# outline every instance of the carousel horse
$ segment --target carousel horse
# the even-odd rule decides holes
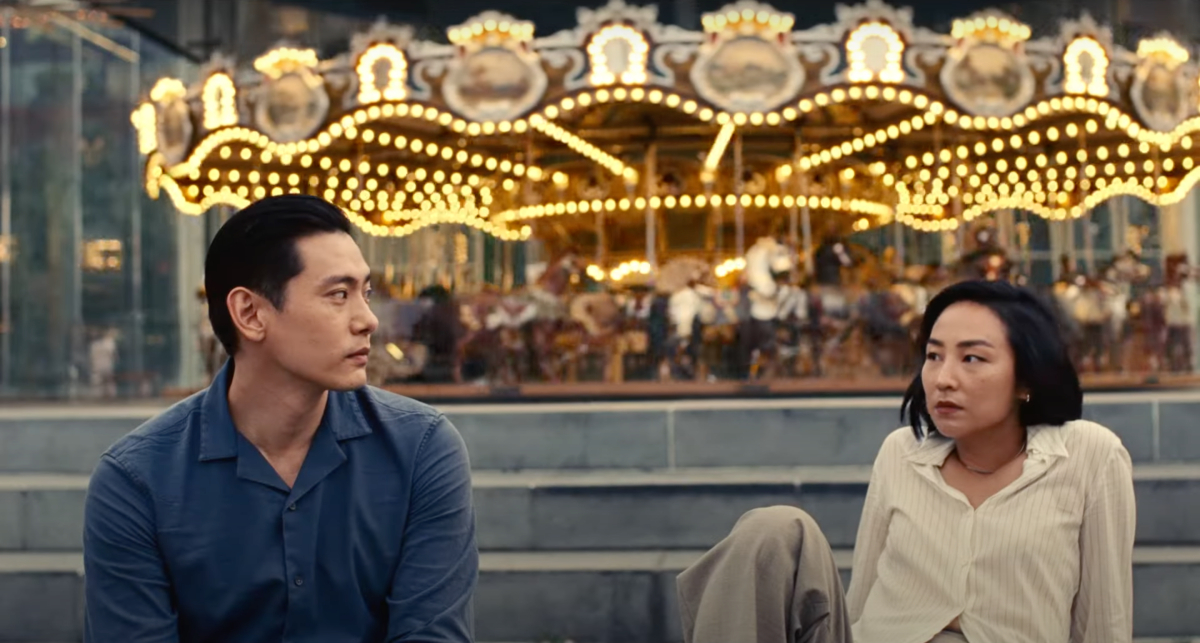
[[[903,373],[913,373],[919,364],[917,360],[918,352],[914,349],[920,330],[926,308],[931,297],[925,283],[925,279],[928,269],[923,269],[910,271],[894,282],[890,288],[890,293],[894,300],[892,304],[896,322],[903,331],[903,336],[898,338],[898,370]]]
[[[489,312],[484,323],[485,329],[493,339],[489,356],[489,376],[506,385],[514,385],[520,382],[524,374],[528,372],[527,358],[530,353],[529,330],[537,315],[537,306],[519,293],[509,293],[502,297]]]
[[[393,342],[374,342],[371,347],[367,371],[369,384],[380,388],[391,382],[411,380],[420,376],[429,362],[430,354],[429,349],[425,345],[408,340],[398,339]]]
[[[548,263],[546,269],[528,289],[528,294],[537,310],[535,319],[530,322],[532,354],[539,373],[544,380],[552,382],[561,381],[565,364],[560,357],[578,351],[583,341],[583,331],[579,324],[570,319],[567,306],[568,292],[584,271],[581,258],[573,250],[569,250]]]
[[[653,299],[653,294],[648,286],[638,284],[631,287],[617,296],[615,300],[620,310],[620,325],[615,338],[609,365],[608,374],[610,381],[619,383],[625,381],[628,368],[627,363],[630,359],[645,359],[650,353],[649,330],[649,321]]]
[[[382,386],[389,382],[410,380],[421,376],[430,360],[430,348],[414,339],[414,329],[418,321],[425,317],[433,307],[433,300],[427,299],[405,300],[378,298],[372,301],[371,309],[379,321],[377,332],[373,334],[370,358],[368,364],[368,379],[373,385]]]
[[[778,359],[784,375],[788,377],[795,377],[804,373],[811,373],[814,369],[812,343],[807,332],[811,327],[814,309],[814,298],[807,287],[781,280],[777,321],[776,342]]]
[[[1098,372],[1104,370],[1106,355],[1106,332],[1111,319],[1110,311],[1106,299],[1106,291],[1098,280],[1084,275],[1077,275],[1074,281],[1069,312],[1079,331],[1080,350],[1077,354],[1078,368],[1081,372],[1087,371]]]
[[[878,259],[866,248],[849,244],[836,237],[828,238],[814,254],[816,280],[815,291],[810,297],[812,316],[810,324],[813,329],[815,371],[819,374],[833,373],[842,376],[852,377],[860,370],[864,353],[858,303],[867,294],[866,277],[876,269],[869,267]]]
[[[1078,364],[1083,350],[1081,342],[1081,331],[1074,314],[1075,302],[1080,293],[1080,288],[1076,281],[1077,275],[1067,255],[1062,255],[1060,259],[1059,277],[1050,285],[1050,295],[1049,300],[1055,311],[1060,330],[1067,344],[1073,363]]]
[[[1133,313],[1135,308],[1140,311],[1134,292],[1135,285],[1145,284],[1151,274],[1151,270],[1133,251],[1127,251],[1113,259],[1101,272],[1101,287],[1104,292],[1108,317],[1105,339],[1110,364],[1114,370],[1121,372],[1130,372],[1133,355],[1129,348],[1138,343],[1145,344],[1144,339],[1135,337],[1137,333],[1137,325],[1133,323]]]
[[[906,370],[910,356],[909,329],[906,324],[909,307],[897,291],[898,284],[889,267],[890,261],[866,260],[857,270],[855,306],[856,313],[846,347],[854,364],[863,369],[870,369],[886,377],[895,376]]]
[[[738,332],[740,324],[738,311],[741,306],[741,293],[735,288],[718,288],[704,299],[704,303],[700,310],[700,323],[698,327],[700,335],[698,379],[713,381],[719,378],[737,378],[737,357],[739,349]]]
[[[959,262],[959,274],[962,279],[978,279],[992,281],[1010,281],[1013,275],[1014,265],[1003,248],[999,245],[996,231],[990,227],[983,227],[976,230],[974,234],[976,248],[962,257]]]
[[[704,376],[700,369],[705,322],[713,319],[715,290],[697,278],[689,281],[687,285],[671,294],[668,300],[668,311],[671,327],[670,375],[674,378],[689,380]]]
[[[776,329],[782,293],[781,282],[791,271],[793,267],[790,248],[771,237],[761,237],[746,253],[742,289],[747,298],[739,311],[739,360],[743,378],[757,379],[760,371],[765,371],[767,377],[773,376],[778,367],[776,345]]]
[[[483,379],[489,379],[492,374],[493,352],[498,341],[494,330],[487,327],[486,320],[499,302],[500,295],[496,287],[488,285],[478,293],[455,297],[460,313],[460,320],[463,334],[458,343],[458,352],[455,362],[459,371],[455,381],[473,381]]]
[[[572,298],[569,305],[569,316],[583,331],[582,341],[568,363],[569,372],[568,379],[574,381],[578,378],[579,359],[588,356],[597,358],[601,361],[602,379],[609,382],[618,382],[614,363],[623,321],[623,313],[615,296],[607,291],[580,293]]]
[[[709,375],[711,368],[716,362],[711,359],[710,342],[714,337],[713,330],[718,319],[717,294],[712,278],[712,267],[708,262],[692,257],[683,257],[672,260],[662,267],[657,274],[656,289],[668,299],[666,311],[669,327],[665,365],[661,375],[675,379],[704,379]]]
[[[428,348],[429,359],[420,375],[425,382],[457,382],[461,380],[461,342],[468,332],[463,324],[459,306],[447,290],[439,285],[423,290],[418,296],[418,301],[425,312],[412,327],[412,341]]]
[[[1167,368],[1170,372],[1181,373],[1191,372],[1193,359],[1191,310],[1184,287],[1185,282],[1197,278],[1197,270],[1188,264],[1186,255],[1177,254],[1168,256],[1165,261],[1164,280],[1159,297],[1163,303],[1166,329],[1165,343]]]

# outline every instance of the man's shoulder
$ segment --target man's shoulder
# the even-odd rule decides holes
[[[444,417],[441,412],[429,405],[410,398],[375,387],[369,386],[359,389],[356,393],[364,410],[373,416],[378,428],[393,436],[409,435],[426,432],[441,421]]]
[[[110,446],[104,455],[115,460],[126,468],[139,468],[163,461],[163,457],[169,452],[188,447],[189,442],[186,438],[190,429],[198,420],[204,398],[206,392],[202,391],[178,402],[142,424]]]

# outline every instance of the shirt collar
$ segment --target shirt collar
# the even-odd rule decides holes
[[[1040,425],[1027,428],[1027,452],[1031,457],[1044,458],[1065,458],[1070,456],[1059,426]],[[954,448],[954,440],[936,434],[927,436],[921,440],[905,455],[905,459],[919,465],[941,466]]]
[[[199,460],[204,461],[233,458],[238,457],[237,430],[233,422],[228,405],[228,390],[233,371],[233,361],[228,359],[205,392],[200,413],[201,437]],[[329,392],[325,413],[320,423],[328,428],[338,442],[371,434],[372,429],[365,416],[359,396],[366,393],[361,388],[358,392]]]

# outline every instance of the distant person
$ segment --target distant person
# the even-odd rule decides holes
[[[102,398],[113,398],[117,397],[116,368],[118,357],[118,332],[113,328],[101,330],[89,345],[89,367],[90,383],[95,395]]]
[[[902,410],[910,424],[885,439],[875,462],[855,543],[851,587],[845,596],[830,546],[817,523],[800,508],[779,506],[754,510],[743,516],[730,535],[678,578],[685,641],[689,643],[1034,643],[1130,643],[1132,639],[1132,559],[1135,507],[1130,456],[1116,435],[1099,424],[1082,420],[1082,389],[1050,309],[1032,293],[1005,282],[970,281],[949,286],[931,301],[921,328],[924,364],[905,395]]]
[[[205,285],[214,332],[231,356],[210,388],[174,406],[116,443],[103,455],[91,481],[85,506],[86,643],[396,642],[465,643],[473,640],[472,601],[478,566],[468,458],[461,436],[446,418],[428,406],[365,385],[368,349],[377,321],[369,308],[369,269],[351,235],[350,223],[339,209],[312,196],[288,195],[261,200],[231,217],[214,237],[206,258]]]

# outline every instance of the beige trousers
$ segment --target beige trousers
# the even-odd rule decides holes
[[[777,506],[752,510],[740,518],[729,535],[677,578],[677,585],[685,643],[852,643],[849,617],[840,576],[829,545],[815,520],[797,507]],[[964,636],[948,630],[936,636],[930,643],[966,643]]]

